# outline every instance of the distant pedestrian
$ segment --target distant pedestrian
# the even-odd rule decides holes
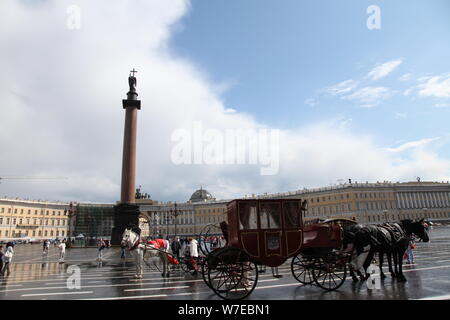
[[[60,244],[59,243],[58,247],[60,250],[60,255],[59,262],[60,264],[64,263],[65,253],[66,248],[66,244],[65,240],[62,240]]]
[[[3,249],[3,245],[0,245],[0,273],[3,268],[3,256],[4,254]]]
[[[103,255],[103,251],[106,247],[106,245],[105,241],[102,240],[104,239],[99,239],[98,244],[98,248],[97,261],[102,261]]]
[[[171,245],[172,252],[174,256],[175,256],[178,261],[180,260],[180,256],[181,244],[179,240],[179,239],[178,235],[173,241]]]
[[[126,257],[126,250],[127,246],[125,245],[126,246],[121,246],[121,259],[125,259]]]
[[[414,235],[411,235],[406,252],[407,263],[410,264],[414,264],[414,258],[413,251],[415,248],[415,239]]]
[[[50,243],[48,239],[45,239],[43,243],[43,254],[48,254]]]
[[[10,273],[10,264],[12,263],[12,259],[14,254],[14,248],[13,250],[14,244],[15,243],[9,242],[8,242],[6,246],[6,251],[2,257],[3,266],[2,267],[1,274],[4,275],[6,271],[9,276]]]
[[[193,259],[194,270],[193,275],[196,275],[197,273],[198,252],[198,242],[195,238],[191,238],[190,243],[190,254],[192,261]]]

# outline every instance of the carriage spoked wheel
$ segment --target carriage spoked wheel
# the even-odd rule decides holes
[[[258,278],[257,265],[249,259],[248,255],[243,251],[237,248],[230,247],[221,251],[208,260],[208,281],[211,289],[220,297],[227,300],[237,300],[245,298],[253,291],[256,286]]]
[[[222,229],[221,229],[219,224],[207,224],[202,230],[199,234],[200,238],[206,239],[218,234],[222,234]],[[212,243],[205,244],[207,243],[200,243],[200,251],[206,256],[215,249],[218,247],[214,248],[210,244]]]
[[[315,259],[314,265],[312,269],[311,268],[314,281],[318,286],[325,290],[330,291],[336,290],[341,287],[345,280],[347,271],[346,268],[346,262],[343,258],[338,256],[337,254],[332,253],[325,256]]]
[[[186,262],[184,261],[180,261],[180,265],[183,272],[184,271],[186,273],[190,271]]]
[[[305,285],[313,284],[314,280],[312,270],[314,266],[314,260],[306,257],[300,253],[292,259],[291,264],[291,271],[295,279],[299,282]]]
[[[201,265],[201,268],[202,278],[207,286],[212,289],[211,285],[208,279],[208,271],[209,271],[207,259],[204,259]]]

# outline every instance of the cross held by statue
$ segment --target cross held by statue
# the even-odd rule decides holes
[[[134,70],[136,69],[134,67],[132,71],[130,71],[130,74],[133,74],[130,76],[134,77],[134,74],[138,72],[139,71]]]

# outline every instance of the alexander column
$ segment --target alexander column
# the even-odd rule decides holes
[[[135,203],[135,184],[136,162],[136,143],[137,121],[137,112],[141,107],[141,101],[137,99],[136,85],[137,81],[134,75],[136,72],[133,68],[128,79],[130,89],[127,95],[127,99],[122,101],[123,107],[126,111],[125,118],[123,152],[122,167],[121,194],[121,199],[119,204],[114,207],[115,214],[114,223],[114,227],[112,231],[111,240],[113,245],[119,245],[124,229],[130,225],[135,225],[137,228],[139,224],[139,208]]]

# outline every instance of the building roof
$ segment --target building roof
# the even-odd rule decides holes
[[[207,190],[201,188],[197,190],[191,195],[190,200],[192,202],[202,202],[211,200],[215,200],[212,196]]]

